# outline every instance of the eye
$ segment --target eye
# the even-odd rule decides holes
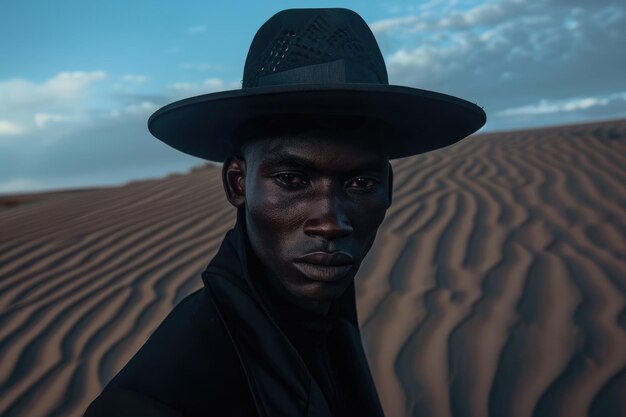
[[[280,184],[290,187],[298,187],[303,186],[308,184],[308,182],[302,175],[295,173],[280,173],[273,176]]]
[[[376,183],[373,179],[365,177],[356,177],[348,182],[348,187],[351,188],[364,191],[368,191],[372,189],[376,184]]]

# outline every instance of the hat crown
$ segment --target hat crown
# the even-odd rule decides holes
[[[243,78],[243,88],[255,87],[267,85],[303,83],[365,83],[388,84],[388,77],[383,58],[374,36],[365,21],[356,12],[342,8],[318,9],[288,9],[275,14],[257,32],[251,44],[245,64]]]

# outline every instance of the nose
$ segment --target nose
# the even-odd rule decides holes
[[[332,240],[347,236],[351,234],[353,230],[341,199],[332,195],[328,195],[318,199],[310,208],[310,215],[304,225],[304,233],[310,236],[318,236],[328,240]]]

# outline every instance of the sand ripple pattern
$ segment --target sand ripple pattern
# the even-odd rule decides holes
[[[611,122],[474,136],[446,149],[396,161],[394,201],[370,255],[357,277],[359,313],[365,347],[387,416],[437,417],[626,416],[626,121]],[[178,301],[201,285],[199,274],[216,251],[225,232],[233,225],[234,213],[222,195],[220,172],[216,167],[203,167],[186,174],[110,188],[0,197],[0,416],[79,416],[112,376],[123,366]]]

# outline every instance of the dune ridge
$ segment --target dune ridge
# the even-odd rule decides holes
[[[374,245],[357,278],[357,301],[364,345],[386,414],[390,416],[482,417],[579,416],[626,416],[626,182],[626,119],[599,123],[477,135],[438,151],[394,161],[394,200]],[[199,274],[211,259],[236,215],[223,196],[219,167],[204,166],[188,173],[116,187],[0,197],[0,416],[79,416],[112,376],[125,364],[177,302],[202,285]]]

